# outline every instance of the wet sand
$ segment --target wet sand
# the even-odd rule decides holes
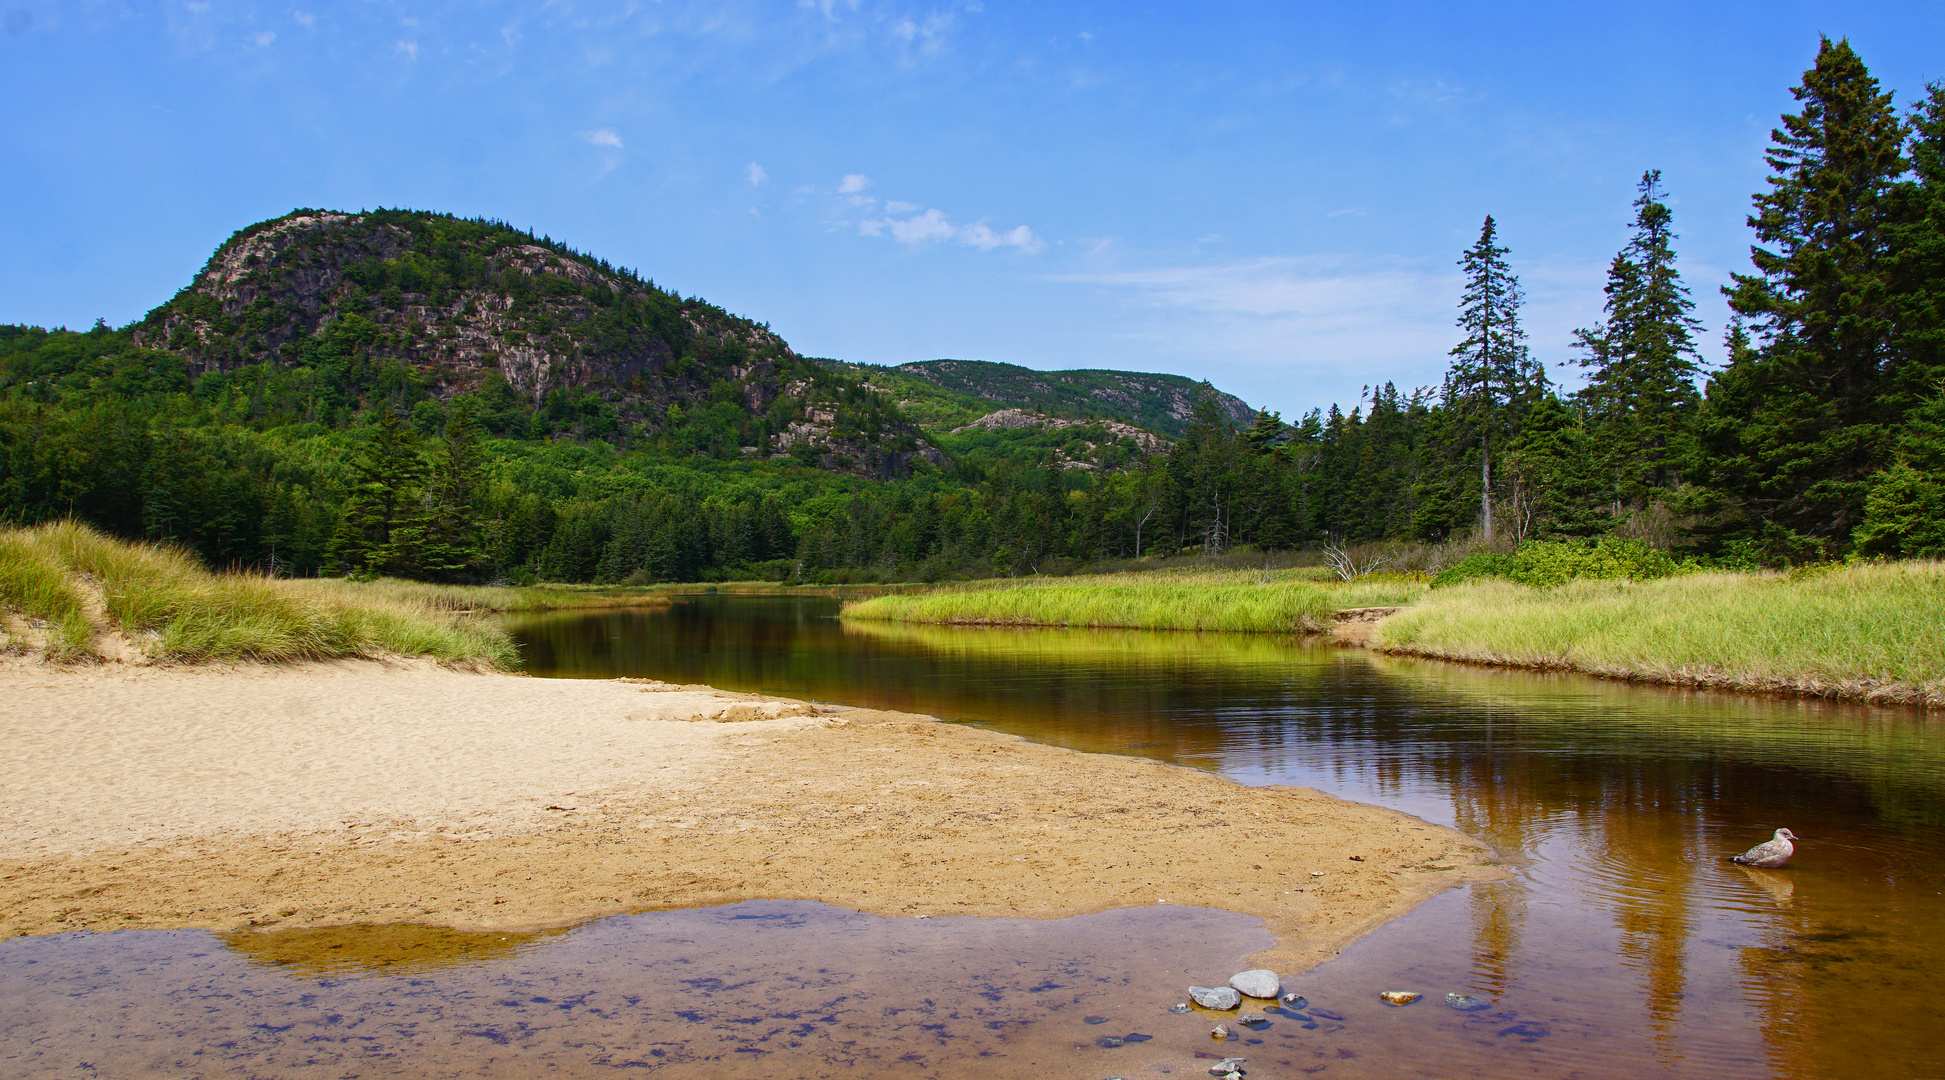
[[[1299,788],[1247,788],[1211,774],[1141,759],[1069,751],[923,717],[634,681],[547,680],[451,671],[412,661],[189,669],[111,665],[69,671],[11,659],[0,666],[0,935],[134,928],[250,929],[402,922],[475,930],[532,930],[607,915],[758,899],[815,900],[876,915],[1053,918],[1155,904],[1218,908],[1262,917],[1279,942],[1253,960],[1287,972],[1309,967],[1437,892],[1500,874],[1484,844],[1413,817]]]

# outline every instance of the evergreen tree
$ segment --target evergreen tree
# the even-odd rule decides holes
[[[380,409],[377,426],[370,440],[360,449],[353,461],[354,483],[328,549],[329,563],[335,572],[409,573],[424,526],[420,502],[426,470],[412,431],[393,409]]]
[[[1508,249],[1497,243],[1496,222],[1488,215],[1478,240],[1459,260],[1467,280],[1457,324],[1466,336],[1450,353],[1454,360],[1445,378],[1442,397],[1461,451],[1468,458],[1476,454],[1481,529],[1488,543],[1494,538],[1493,457],[1495,450],[1517,433],[1523,413],[1544,394],[1547,383],[1542,367],[1531,358],[1518,318],[1524,295],[1506,260]]]
[[[1774,556],[1837,548],[1860,522],[1871,475],[1886,464],[1897,423],[1912,401],[1886,392],[1896,384],[1898,361],[1890,242],[1898,216],[1905,130],[1890,101],[1847,42],[1823,40],[1815,65],[1792,92],[1803,107],[1772,134],[1770,190],[1755,196],[1753,274],[1738,274],[1728,293],[1732,309],[1749,319],[1758,339],[1754,356],[1711,379],[1703,458],[1715,506],[1704,527],[1720,543],[1755,544]]]
[[[472,403],[461,399],[450,412],[439,452],[426,489],[423,531],[414,562],[417,576],[443,580],[463,580],[475,575],[484,560],[476,506],[484,486],[484,458]]]
[[[1576,343],[1585,351],[1579,363],[1590,370],[1588,385],[1577,395],[1591,434],[1612,468],[1614,512],[1644,505],[1654,492],[1672,487],[1676,483],[1683,435],[1701,398],[1694,382],[1702,370],[1693,337],[1701,325],[1692,315],[1694,304],[1675,266],[1671,212],[1661,199],[1659,170],[1648,170],[1638,186],[1633,237],[1612,262],[1605,293],[1605,323],[1575,332]]]

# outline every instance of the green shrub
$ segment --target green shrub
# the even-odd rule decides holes
[[[1499,577],[1533,587],[1550,587],[1581,579],[1621,579],[1644,581],[1691,572],[1698,568],[1642,541],[1609,536],[1587,543],[1564,541],[1534,541],[1523,544],[1515,554],[1479,553],[1466,557],[1432,579],[1434,588],[1485,577]]]

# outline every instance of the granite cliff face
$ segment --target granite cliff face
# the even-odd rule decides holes
[[[197,376],[253,365],[304,368],[375,390],[408,379],[439,398],[473,390],[509,394],[532,409],[550,407],[609,416],[602,431],[656,433],[691,412],[717,409],[718,426],[734,429],[739,456],[790,456],[807,463],[888,478],[906,474],[914,460],[947,461],[881,397],[802,359],[770,329],[693,298],[685,299],[634,274],[501,224],[412,211],[341,212],[302,210],[241,231],[221,246],[189,287],[150,314],[136,330],[137,345],[179,353]],[[725,403],[744,416],[722,416]]]

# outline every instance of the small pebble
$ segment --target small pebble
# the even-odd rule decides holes
[[[1406,1006],[1419,1000],[1422,995],[1416,992],[1394,990],[1382,992],[1379,996],[1388,1006],[1399,1007]]]
[[[1267,1018],[1264,1014],[1256,1013],[1242,1013],[1237,1018],[1240,1024],[1247,1025],[1260,1025],[1268,1022]]]
[[[1084,1017],[1084,1023],[1091,1025],[1098,1025],[1106,1022],[1107,1018],[1100,1016],[1095,1016],[1092,1015]]]
[[[1178,1003],[1170,1008],[1168,1011],[1178,1014],[1185,1014],[1193,1011],[1187,1003]]]
[[[1294,1010],[1302,1010],[1308,1003],[1306,998],[1299,994],[1292,993],[1283,995],[1282,1002],[1285,1007]]]
[[[1104,1036],[1097,1040],[1097,1046],[1104,1048],[1117,1048],[1122,1046],[1126,1043],[1123,1038],[1116,1036]]]
[[[1488,1008],[1492,1004],[1489,1000],[1452,992],[1445,995],[1445,999],[1452,1008],[1461,1011],[1478,1011]]]
[[[1209,1068],[1210,1075],[1221,1076],[1227,1074],[1237,1074],[1242,1072],[1242,1067],[1247,1059],[1240,1057],[1232,1057],[1223,1059]]]
[[[1218,1042],[1225,1041],[1229,1038],[1231,1034],[1228,1028],[1224,1025],[1218,1024],[1210,1033],[1213,1040]]]

